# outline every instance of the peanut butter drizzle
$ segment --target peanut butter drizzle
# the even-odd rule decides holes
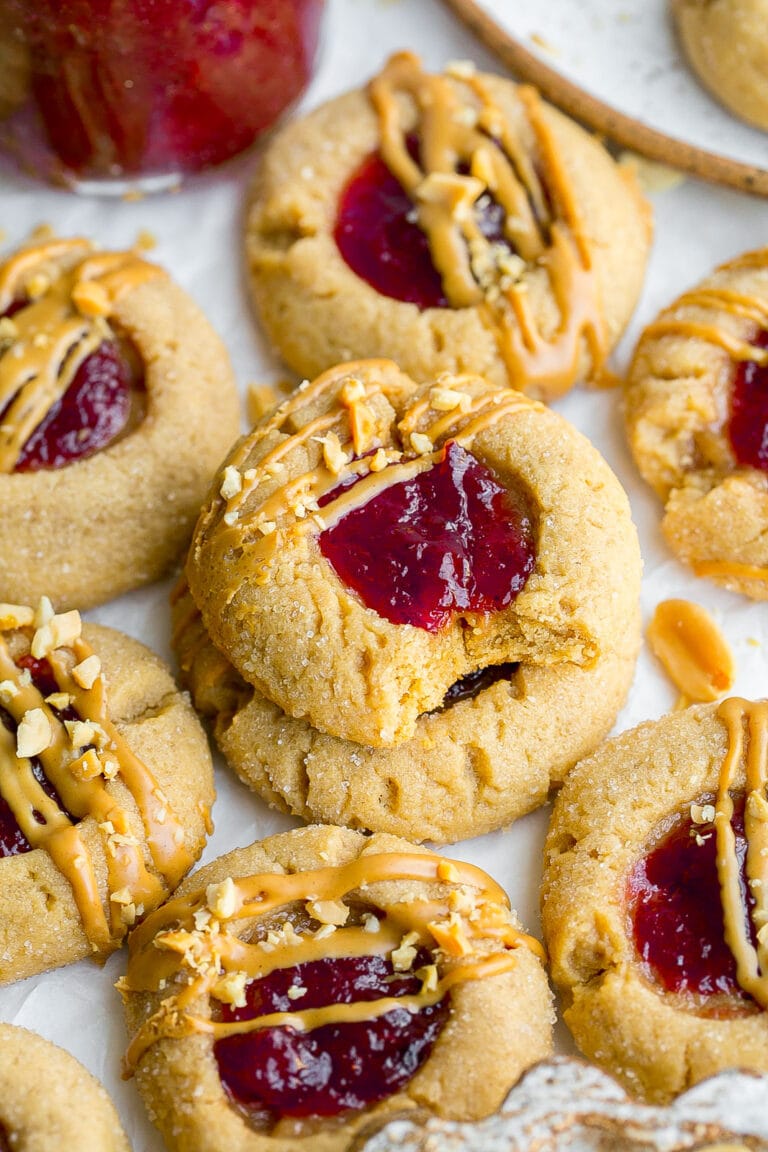
[[[700,340],[721,348],[735,361],[753,361],[759,364],[768,363],[768,349],[761,348],[725,329],[716,320],[688,319],[677,318],[672,314],[680,307],[696,308],[704,312],[724,312],[732,316],[752,322],[758,330],[768,328],[768,302],[752,295],[726,287],[711,286],[693,290],[683,295],[653,323],[646,328],[644,336],[657,337],[676,335]],[[717,271],[725,272],[748,268],[768,268],[768,247],[739,257],[720,266]]]
[[[714,576],[739,580],[768,582],[768,569],[733,561],[702,560],[692,562],[692,569],[696,576]]]
[[[438,1002],[456,984],[503,974],[516,967],[515,949],[525,946],[541,959],[545,958],[540,943],[513,927],[506,893],[477,867],[427,854],[386,853],[361,856],[347,864],[293,874],[265,873],[234,880],[170,901],[150,915],[131,936],[128,971],[119,986],[123,996],[138,991],[158,991],[173,983],[176,988],[134,1036],[125,1057],[126,1074],[131,1076],[143,1054],[159,1039],[204,1033],[216,1038],[279,1026],[306,1031],[331,1023],[370,1021],[400,1006],[414,1012]],[[227,976],[237,976],[242,993],[246,982],[311,960],[366,955],[391,955],[405,943],[431,949],[436,963],[446,969],[430,982],[425,977],[419,994],[272,1014],[245,1021],[223,1022],[198,1013],[201,1001],[206,995],[227,1002]],[[304,902],[309,915],[319,921],[318,903],[340,904],[347,895],[359,902],[373,883],[407,880],[441,884],[444,889],[435,900],[407,900],[390,905],[372,932],[358,925],[337,927],[329,933],[322,930],[296,934],[286,916],[281,928],[253,944],[234,935],[235,922],[268,915]],[[496,941],[502,948],[489,952],[488,943]]]
[[[424,74],[414,54],[395,54],[368,90],[379,119],[382,158],[414,203],[418,223],[425,234],[449,304],[456,308],[479,306],[483,320],[493,334],[505,364],[510,385],[523,391],[532,384],[555,396],[567,390],[576,380],[582,337],[587,341],[594,373],[598,374],[607,355],[607,333],[589,244],[570,181],[535,90],[521,85],[517,91],[536,144],[541,177],[481,78],[473,74],[449,77]],[[546,335],[540,331],[528,298],[528,285],[519,279],[523,263],[539,265],[545,272],[559,312],[558,328]],[[482,234],[473,208],[482,195],[492,195],[506,212],[505,234],[514,255]],[[410,131],[418,132],[421,162],[412,159],[406,142]],[[415,115],[416,124],[404,109],[404,97]]]
[[[164,273],[131,252],[93,253],[85,240],[55,240],[24,248],[0,266],[0,313],[4,312],[16,301],[27,296],[29,302],[6,321],[7,332],[0,331],[0,409],[5,412],[0,427],[0,472],[12,473],[28,439],[67,390],[84,360],[113,335],[107,321],[117,301],[138,285]]]
[[[752,702],[734,697],[721,702],[717,714],[727,727],[728,749],[721,768],[715,815],[717,859],[726,942],[736,961],[738,984],[764,1009],[768,1009],[768,801],[765,796],[768,779],[768,701]],[[745,867],[747,883],[755,903],[750,915],[757,935],[757,948],[751,943],[741,892],[741,874],[732,824],[733,804],[730,792],[737,768],[745,757],[746,789],[744,822],[747,847]],[[744,735],[745,723],[748,737],[746,755],[744,751]]]
[[[647,637],[651,648],[682,695],[677,707],[684,707],[693,702],[713,701],[731,689],[735,676],[734,660],[728,643],[712,617],[702,606],[682,599],[672,599],[659,603],[647,631]]]
[[[184,845],[184,831],[149,770],[130,750],[109,717],[102,674],[97,675],[90,689],[82,688],[71,671],[94,653],[82,639],[46,653],[59,693],[66,694],[80,721],[95,725],[89,745],[74,748],[70,733],[56,710],[15,663],[4,637],[0,634],[0,681],[5,689],[2,706],[18,726],[29,713],[41,712],[51,730],[47,745],[35,754],[66,810],[78,820],[77,824],[47,795],[32,773],[31,760],[17,753],[16,738],[0,723],[0,793],[31,847],[45,849],[71,885],[86,935],[95,952],[106,954],[118,945],[130,926],[146,905],[157,905],[167,890],[175,886],[194,861]],[[106,781],[117,777],[132,795],[144,827],[146,845],[158,875],[148,871],[142,845],[133,832],[128,813],[109,791]],[[79,821],[91,816],[104,840],[107,867],[105,907],[90,851],[83,838]]]
[[[355,375],[361,364],[353,363],[329,371],[280,406],[269,420],[243,439],[229,467],[239,471],[239,490],[203,515],[202,524],[210,523],[218,510],[222,515],[216,530],[226,547],[234,549],[249,545],[240,565],[241,575],[248,564],[248,578],[259,584],[268,582],[271,562],[285,542],[311,531],[325,530],[393,484],[405,482],[443,460],[448,440],[467,447],[479,433],[505,417],[524,411],[540,411],[543,406],[510,389],[489,388],[480,378],[469,374],[443,377],[437,391],[454,393],[458,400],[453,410],[437,412],[421,434],[430,447],[415,454],[411,439],[416,428],[432,409],[429,397],[421,398],[408,407],[397,425],[402,448],[386,443],[392,438],[389,426],[377,428],[373,419],[359,413],[370,412],[369,403],[376,394],[388,398],[387,388],[370,380],[366,385]],[[257,504],[252,498],[261,483],[273,478],[286,456],[322,433],[341,433],[345,414],[351,437],[337,440],[346,460],[336,471],[324,463],[288,481]],[[270,434],[280,434],[286,422],[306,403],[340,387],[339,402],[329,413],[319,416],[279,442],[253,468],[246,467],[250,451]],[[318,501],[352,474],[362,477],[352,488],[340,489],[337,495],[320,509]],[[382,448],[387,458],[376,471],[370,454],[354,460],[356,454]],[[370,427],[369,438],[362,440],[354,436],[356,424]],[[353,399],[345,399],[343,382],[359,386]],[[484,391],[474,396],[462,389],[482,383]]]

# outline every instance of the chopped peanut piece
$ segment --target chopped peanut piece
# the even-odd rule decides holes
[[[49,620],[38,627],[34,634],[31,645],[31,654],[38,660],[58,648],[70,646],[80,637],[82,629],[81,617],[77,609],[65,613],[54,615]]]
[[[237,495],[242,489],[242,478],[241,474],[236,467],[229,465],[224,468],[223,479],[220,488],[220,493],[223,498],[228,500]]]
[[[416,946],[419,940],[419,934],[416,932],[409,932],[402,939],[398,948],[393,950],[390,956],[391,963],[395,971],[406,971],[410,970],[417,955],[417,950]]]
[[[423,433],[415,432],[410,434],[410,441],[414,451],[420,454],[426,454],[432,452],[434,446],[429,436]]]
[[[75,666],[72,670],[72,677],[79,686],[87,690],[91,689],[101,673],[101,664],[98,656],[92,654]]]
[[[212,995],[221,1002],[229,1004],[235,1007],[244,1007],[246,1003],[245,989],[248,977],[244,971],[226,973],[212,986]]]
[[[44,711],[40,707],[26,711],[17,727],[17,755],[21,758],[28,758],[39,755],[43,751],[50,746],[52,735],[50,722]]]
[[[35,615],[34,610],[28,607],[6,603],[0,603],[0,629],[4,630],[23,627],[31,625],[34,621]]]
[[[472,948],[467,938],[465,928],[459,915],[455,912],[450,914],[449,922],[434,922],[429,924],[429,929],[434,939],[447,955],[458,957],[471,953]]]
[[[449,388],[435,387],[430,390],[430,404],[433,409],[437,411],[452,411],[460,407],[467,401],[467,394]]]
[[[208,907],[214,915],[220,919],[226,919],[232,916],[237,907],[237,891],[234,881],[230,876],[220,883],[208,885],[206,892],[206,902]]]
[[[349,907],[339,900],[320,900],[307,902],[306,907],[308,914],[321,923],[342,926],[346,923],[349,915]]]
[[[13,680],[5,680],[0,682],[0,704],[7,704],[19,693],[19,689]]]
[[[343,450],[337,435],[330,431],[322,440],[323,448],[323,457],[325,465],[333,475],[338,475],[344,468],[348,462],[347,454]]]
[[[95,750],[91,748],[80,757],[70,763],[69,768],[70,772],[78,779],[85,781],[94,779],[102,773],[102,766],[98,756]]]

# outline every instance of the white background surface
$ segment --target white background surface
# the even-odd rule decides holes
[[[131,245],[140,229],[149,229],[158,239],[156,257],[200,303],[228,345],[240,385],[284,376],[260,339],[245,299],[241,255],[242,196],[254,157],[249,157],[174,194],[132,203],[87,199],[43,188],[9,170],[0,169],[0,223],[10,247],[21,241],[35,224],[48,221],[61,235],[85,233],[107,248]],[[738,667],[737,691],[746,695],[766,694],[766,608],[698,581],[670,557],[659,532],[660,506],[638,479],[623,440],[618,393],[577,390],[559,403],[558,408],[597,444],[629,491],[645,559],[643,604],[646,621],[659,600],[676,595],[703,602],[712,610],[732,643]],[[125,964],[120,952],[101,970],[89,961],[0,989],[0,1019],[28,1026],[68,1049],[105,1083],[115,1099],[136,1152],[160,1152],[161,1142],[147,1122],[133,1084],[119,1081],[119,1065],[125,1043],[119,999],[112,986]],[[643,297],[630,329],[613,363],[621,371],[641,327],[666,303],[720,262],[743,250],[768,244],[768,203],[688,181],[654,198],[656,239]],[[393,50],[406,47],[419,51],[428,65],[438,68],[448,59],[473,58],[484,68],[495,64],[436,0],[332,0],[319,74],[305,101],[306,107],[367,79]],[[512,829],[459,845],[447,851],[483,866],[505,885],[527,926],[538,931],[539,856],[548,814],[544,810],[517,823]],[[205,853],[205,860],[296,823],[268,810],[219,763],[217,770],[216,830]],[[158,585],[89,613],[92,618],[124,629],[168,657],[167,585]],[[649,653],[642,653],[631,696],[616,730],[664,713],[674,704],[675,692]],[[567,3],[551,3],[551,12],[566,8],[573,14],[564,37],[575,56],[590,55],[595,34],[619,8],[630,11],[630,3]],[[542,0],[515,0],[515,10],[536,13],[536,30],[554,38],[541,17]],[[498,14],[512,21],[510,0],[494,0]],[[638,5],[657,15],[664,36],[660,1]],[[598,8],[606,12],[605,22],[595,18]],[[568,1047],[561,1029],[558,1044]]]
[[[665,133],[708,150],[763,167],[768,166],[768,135],[735,119],[701,88],[681,57],[669,12],[669,0],[480,0],[483,5],[513,35],[547,63],[605,102]]]

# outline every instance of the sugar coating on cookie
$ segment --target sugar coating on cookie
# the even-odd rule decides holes
[[[0,1148],[22,1149],[26,1152],[51,1152],[55,1149],[76,1149],[80,1152],[130,1152],[130,1147],[113,1104],[100,1083],[69,1053],[25,1028],[0,1023]]]
[[[235,447],[220,471],[197,526],[185,571],[208,633],[246,680],[293,717],[305,719],[320,731],[371,746],[389,746],[412,738],[419,715],[440,706],[450,686],[466,675],[493,664],[520,662],[541,667],[569,662],[585,668],[634,637],[640,558],[624,492],[594,448],[559,416],[516,391],[496,388],[476,375],[444,376],[435,384],[418,387],[389,361],[363,361],[339,366],[303,385]],[[476,602],[477,555],[488,564],[488,539],[466,515],[467,491],[453,488],[443,509],[418,488],[461,449],[457,470],[463,483],[473,461],[493,480],[499,520],[508,526],[513,520],[527,541],[522,571],[512,559],[508,571],[514,595]],[[345,548],[366,548],[366,586],[350,585],[325,546],[329,535],[355,517]],[[387,599],[420,607],[426,594],[441,608],[449,591],[452,607],[437,628],[417,614],[405,618],[380,607],[385,577]],[[375,516],[382,501],[394,501],[397,488],[401,502],[397,527],[409,551],[399,552]],[[427,557],[440,578],[423,579]],[[429,514],[425,523],[419,517],[424,503]]]
[[[730,1066],[768,1072],[768,960],[765,949],[768,813],[766,806],[768,703],[729,698],[719,704],[699,705],[645,724],[609,742],[573,770],[556,800],[545,852],[543,923],[554,979],[566,996],[565,1018],[582,1052],[620,1077],[632,1093],[661,1101]]]
[[[440,706],[418,718],[414,737],[395,747],[375,748],[321,733],[306,721],[291,717],[242,678],[210,640],[184,581],[172,595],[173,641],[184,685],[190,690],[195,707],[212,722],[214,738],[231,767],[270,805],[310,821],[320,821],[440,843],[464,839],[504,826],[544,803],[553,784],[558,784],[576,761],[589,754],[607,734],[632,682],[639,630],[630,622],[614,648],[586,669],[570,662],[544,667],[519,664],[493,665],[452,684]]]
[[[101,252],[86,241],[45,237],[26,245],[0,264],[0,485],[3,513],[0,541],[0,596],[8,601],[31,600],[52,591],[61,607],[89,606],[156,579],[167,571],[185,544],[214,467],[238,430],[238,400],[225,348],[191,300],[160,269],[133,252]],[[211,422],[208,412],[215,403],[217,419]]]
[[[628,320],[640,290],[650,238],[650,214],[636,187],[592,136],[542,101],[533,89],[465,67],[429,76],[411,53],[394,56],[367,89],[342,96],[283,129],[267,149],[254,182],[246,225],[246,247],[253,299],[262,324],[281,356],[298,372],[311,377],[340,361],[366,356],[390,356],[417,379],[472,369],[495,381],[548,399],[597,374]]]
[[[641,473],[665,503],[663,532],[672,549],[695,573],[756,599],[768,598],[768,538],[764,529],[768,519],[768,390],[768,249],[759,249],[729,261],[663,311],[643,332],[630,367],[625,389],[626,423],[630,446]]]
[[[312,826],[225,855],[188,879],[171,902],[132,934],[127,974],[120,982],[131,1040],[126,1058],[154,1120],[170,1147],[196,1152],[290,1150],[303,1137],[324,1152],[346,1149],[351,1136],[371,1117],[417,1105],[439,1115],[468,1119],[490,1114],[522,1070],[550,1051],[551,1004],[538,943],[523,934],[502,890],[479,868],[430,854],[394,836],[361,834],[328,826]]]
[[[734,114],[760,128],[768,129],[768,3],[764,0],[672,0],[672,11],[681,43],[688,61],[702,84]]]
[[[211,757],[199,722],[160,661],[139,643],[107,628],[81,625],[77,610],[56,614],[45,598],[36,609],[6,604],[0,606],[0,862],[4,910],[0,922],[0,982],[7,982],[88,956],[105,957],[121,943],[130,928],[173,890],[201,853],[213,798]]]

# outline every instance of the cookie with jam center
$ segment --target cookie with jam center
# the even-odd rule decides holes
[[[633,676],[637,646],[637,630],[628,628],[625,644],[599,658],[589,669],[568,662],[545,667],[505,664],[487,667],[451,685],[440,707],[418,717],[414,737],[392,748],[375,748],[323,734],[306,721],[292,718],[247,682],[212,644],[188,590],[182,585],[173,594],[174,645],[184,685],[190,690],[195,708],[211,721],[215,740],[233,770],[270,805],[312,822],[319,821],[441,843],[469,838],[506,825],[545,802],[552,786],[559,784],[575,762],[590,753],[607,734],[625,698]]]
[[[636,348],[625,385],[625,420],[631,451],[644,478],[665,504],[662,532],[674,553],[698,575],[755,599],[768,599],[768,302],[768,247],[734,257],[670,305],[645,329]]]
[[[365,89],[346,94],[283,128],[266,150],[252,188],[246,226],[246,249],[253,301],[264,330],[285,362],[309,378],[341,360],[388,355],[419,380],[472,369],[494,382],[549,400],[577,383],[597,376],[632,313],[641,287],[650,239],[650,212],[634,184],[593,137],[539,98],[534,90],[460,64],[444,75],[428,75],[411,53],[399,53]]]
[[[608,653],[635,651],[640,558],[625,494],[598,452],[560,416],[518,392],[495,387],[468,373],[419,387],[390,361],[364,361],[338,366],[300,388],[234,448],[217,476],[197,526],[186,567],[189,587],[211,638],[247,681],[285,712],[327,734],[378,748],[412,739],[419,716],[440,706],[453,683],[486,667],[513,662],[541,668],[568,663],[587,669]]]
[[[5,1152],[21,1147],[27,1152],[50,1152],[54,1149],[78,1148],[78,1152],[130,1152],[130,1147],[112,1102],[101,1085],[72,1055],[27,1029],[8,1024],[0,1024],[0,1148]]]
[[[130,927],[166,898],[200,855],[208,832],[213,794],[212,765],[206,737],[191,707],[160,660],[135,640],[102,626],[81,624],[78,611],[55,614],[44,599],[37,609],[0,605],[0,874],[2,897],[0,924],[0,983],[6,983],[93,955],[104,958],[122,943]]]
[[[768,5],[764,0],[673,0],[671,6],[679,38],[689,63],[704,87],[736,116],[762,129],[768,128]]]
[[[162,577],[185,546],[213,470],[238,430],[238,397],[225,348],[195,304],[161,269],[132,252],[101,252],[84,240],[44,239],[21,248],[0,265],[0,501],[3,511],[0,533],[0,599],[33,602],[52,591],[60,608],[90,606]]]
[[[288,1152],[304,1142],[318,1152],[340,1152],[367,1120],[406,1108],[454,1118],[477,1118],[491,1113],[523,1070],[551,1049],[551,1001],[538,943],[523,934],[503,892],[480,868],[439,857],[398,838],[317,825],[280,835],[220,857],[186,880],[173,900],[132,933],[127,973],[120,983],[131,1040],[125,1061],[170,1149],[204,1152]]]
[[[565,999],[564,1017],[581,1051],[619,1077],[632,1095],[663,1103],[700,1080],[728,1068],[768,1072],[768,968],[764,943],[768,881],[765,748],[768,731],[768,702],[729,698],[718,704],[698,705],[642,725],[608,742],[572,770],[556,800],[546,846],[542,899],[544,932],[553,976]]]

